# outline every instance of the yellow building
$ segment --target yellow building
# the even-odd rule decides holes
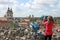
[[[19,21],[18,24],[19,26],[22,25],[27,27],[29,25],[30,19],[28,18],[24,18],[24,19]]]
[[[1,17],[0,18],[0,27],[3,27],[8,25],[8,21],[7,18]]]

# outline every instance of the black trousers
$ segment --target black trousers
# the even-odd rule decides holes
[[[52,35],[46,35],[45,38],[45,40],[48,40],[46,39],[51,40],[52,39]]]

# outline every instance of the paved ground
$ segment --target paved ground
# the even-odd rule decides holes
[[[22,26],[17,28],[12,29],[8,27],[0,28],[0,40],[35,40],[34,35],[35,35],[31,30],[31,28],[27,28]],[[54,33],[52,37],[53,37],[52,40],[60,40],[60,32],[56,31],[54,31]],[[43,39],[39,36],[37,36],[37,40],[45,40]],[[38,31],[38,34],[41,30],[43,33],[44,28],[43,27]]]

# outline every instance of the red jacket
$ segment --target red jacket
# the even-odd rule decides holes
[[[46,28],[45,27],[45,31],[44,34],[47,35],[52,35],[53,31],[52,33],[52,29],[54,22],[51,21],[49,25],[48,22],[49,21],[43,21],[42,23],[44,24]]]

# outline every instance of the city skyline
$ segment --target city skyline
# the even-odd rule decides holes
[[[60,18],[60,10],[59,12],[60,8],[60,0],[0,0],[0,17],[2,17],[6,14],[8,7],[11,8],[12,8],[13,12],[13,16],[16,17],[25,17],[30,15],[34,15],[35,17],[39,17],[43,15],[47,15],[56,16],[54,17],[59,16]]]

